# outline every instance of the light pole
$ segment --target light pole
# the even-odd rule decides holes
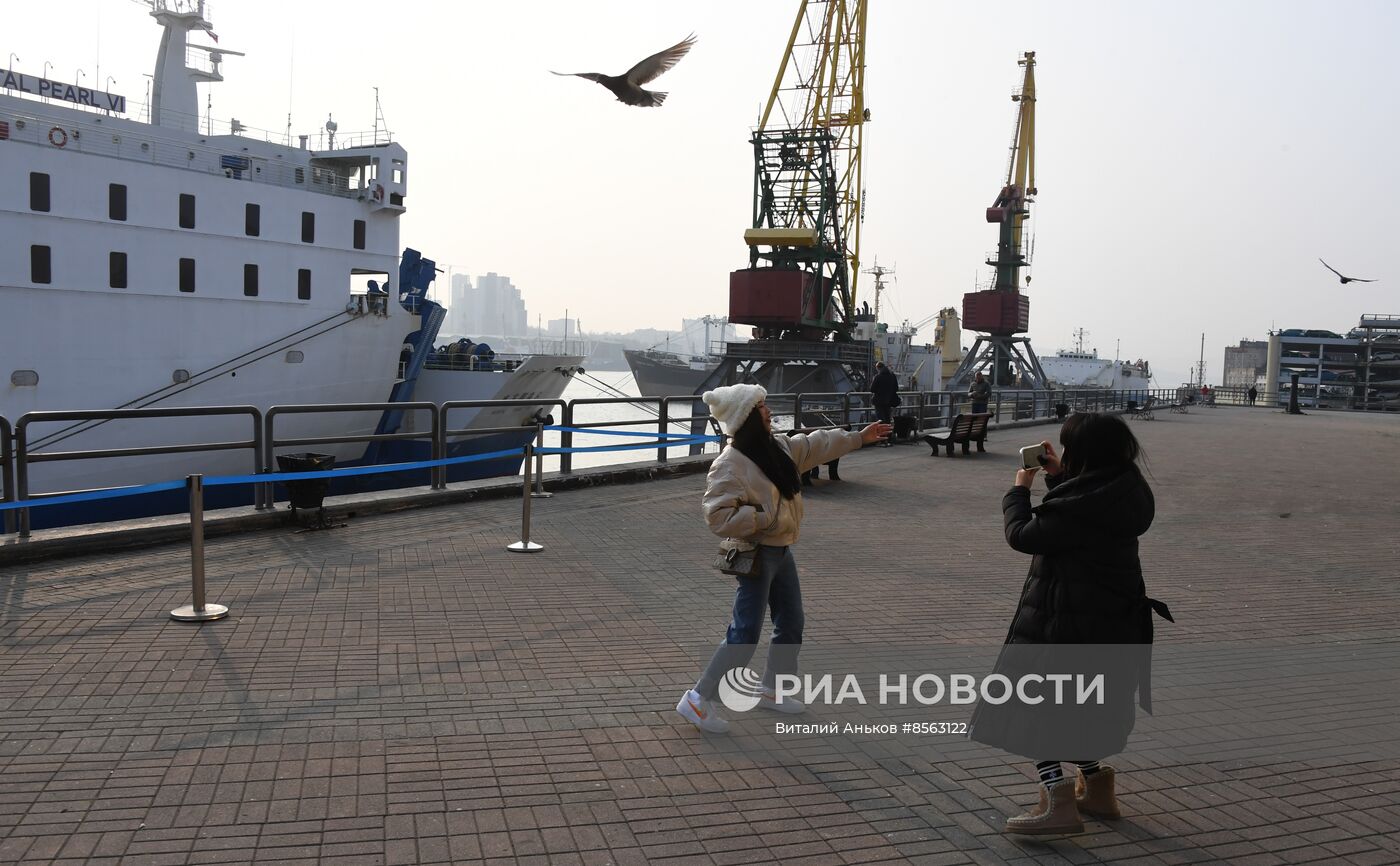
[[[9,68],[13,71],[15,62],[21,60],[15,52],[11,52],[9,56]]]
[[[43,73],[41,77],[47,81],[47,72],[49,67],[53,65],[51,61],[45,60],[43,67]],[[41,100],[47,105],[48,100],[48,96],[44,95]]]
[[[116,82],[116,79],[112,76],[108,75],[104,85],[104,89],[108,94],[112,93],[111,88]],[[111,109],[106,109],[106,112],[109,116],[113,113]],[[109,99],[108,104],[111,104]]]

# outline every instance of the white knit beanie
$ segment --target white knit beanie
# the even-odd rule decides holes
[[[733,436],[755,407],[766,399],[767,392],[762,386],[751,384],[736,384],[715,389],[704,393],[701,397],[709,407],[712,415],[719,422],[724,433]]]

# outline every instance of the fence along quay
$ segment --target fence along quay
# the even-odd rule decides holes
[[[606,397],[569,400],[457,401],[442,403],[292,405],[270,407],[265,413],[251,406],[222,406],[158,409],[31,412],[12,422],[0,416],[0,515],[4,519],[0,541],[23,542],[31,538],[30,510],[49,506],[112,499],[188,488],[188,477],[128,487],[33,492],[29,488],[30,467],[44,462],[118,459],[129,456],[243,450],[249,453],[249,474],[200,478],[201,487],[251,485],[255,512],[275,510],[275,483],[418,471],[426,472],[427,484],[404,486],[401,490],[445,491],[447,465],[506,457],[524,457],[532,466],[536,493],[542,493],[545,461],[552,456],[558,478],[577,474],[572,455],[580,453],[655,451],[645,466],[665,465],[679,447],[695,457],[722,440],[714,423],[697,397],[676,397]],[[78,451],[35,450],[28,446],[30,430],[36,424],[209,416],[247,417],[247,436],[217,441]],[[1120,391],[1088,390],[1004,390],[995,393],[989,407],[995,425],[1043,423],[1074,411],[1128,411],[1139,406],[1172,404],[1180,400],[1177,389]],[[406,439],[427,440],[430,444],[431,460],[304,472],[273,472],[278,450],[321,444],[356,442],[370,443]],[[278,437],[276,420],[290,415],[381,410],[389,408],[428,414],[430,426],[424,431],[311,438]],[[875,418],[870,392],[770,394],[779,429],[862,426]],[[948,392],[902,392],[901,415],[912,418],[911,434],[946,428],[954,416],[969,405],[966,395]],[[527,422],[513,426],[458,431],[450,426],[452,409],[535,406],[537,410]],[[449,442],[473,436],[533,432],[523,447],[460,457],[447,457]],[[635,409],[635,414],[603,421],[583,420],[600,406],[616,416],[619,409]],[[546,445],[546,434],[557,435],[558,446]],[[558,410],[561,423],[551,424],[553,411]],[[575,444],[600,439],[604,444]]]

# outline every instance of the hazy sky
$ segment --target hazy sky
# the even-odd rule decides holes
[[[1384,242],[1397,180],[1394,39],[1400,31],[1400,4],[1389,2],[931,2],[871,0],[868,21],[865,260],[897,267],[897,282],[884,303],[885,320],[925,320],[986,277],[997,230],[983,219],[1003,179],[1022,50],[1038,51],[1037,186],[1031,337],[1042,354],[1069,345],[1074,328],[1084,327],[1101,354],[1151,359],[1164,386],[1185,378],[1205,337],[1208,380],[1219,381],[1223,346],[1278,326],[1348,330],[1363,313],[1400,313],[1400,275]],[[389,127],[409,152],[410,180],[401,240],[459,272],[509,274],[524,294],[531,319],[576,315],[586,331],[679,326],[680,318],[727,311],[727,272],[746,265],[752,172],[748,133],[771,86],[798,3],[793,0],[598,0],[359,3],[214,1],[209,8],[222,47],[248,52],[225,60],[226,82],[213,86],[213,117],[283,134],[290,110],[294,133],[317,133],[332,112],[343,133],[372,127],[374,86],[378,86]],[[136,0],[63,0],[8,7],[1,50],[19,54],[18,69],[72,82],[81,66],[87,86],[104,86],[143,103],[161,31]],[[616,72],[695,31],[700,40],[688,57],[651,86],[672,94],[661,109],[628,108],[593,82],[552,76],[547,70]],[[1319,255],[1346,273],[1381,281],[1343,287],[1316,261]]]

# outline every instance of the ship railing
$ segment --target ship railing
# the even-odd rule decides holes
[[[69,116],[51,117],[17,112],[12,114],[0,113],[0,120],[9,121],[8,140],[42,147],[63,149],[221,176],[231,179],[305,190],[346,198],[362,197],[366,194],[352,177],[327,167],[286,163],[246,153],[236,148],[197,143],[162,136],[155,125],[132,131],[123,124],[106,123],[103,115],[93,114],[91,120],[76,122]]]
[[[29,470],[31,465],[46,462],[100,459],[245,449],[253,451],[253,472],[257,472],[263,448],[262,413],[254,406],[215,406],[202,407],[77,411],[38,411],[26,413],[15,422],[13,435],[14,497],[0,501],[12,502],[78,494],[98,493],[111,488],[95,488],[39,493],[29,492]],[[29,431],[32,425],[68,422],[79,422],[62,433],[83,427],[82,433],[112,421],[244,415],[251,417],[251,434],[249,439],[71,451],[30,452]],[[21,538],[30,536],[30,508],[17,508],[17,529]],[[7,471],[6,497],[10,496]],[[97,422],[85,427],[88,422]]]
[[[529,356],[496,354],[494,358],[461,353],[430,353],[425,362],[425,369],[469,371],[511,372],[523,364]]]

